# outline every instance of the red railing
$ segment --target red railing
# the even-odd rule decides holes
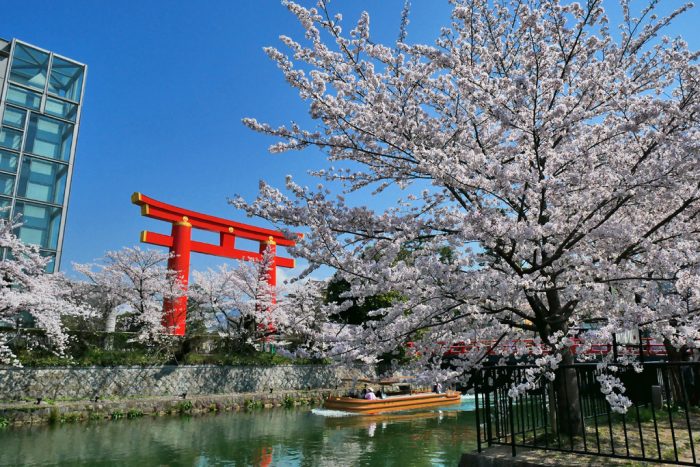
[[[489,348],[488,355],[507,355],[522,351],[524,346],[525,352],[531,355],[536,354],[546,354],[550,352],[549,348],[530,339],[524,339],[498,343],[494,340],[488,340],[480,341],[476,344],[472,343],[459,342],[451,344],[444,353],[445,356],[454,356],[466,353],[476,348]],[[643,356],[650,357],[662,357],[667,355],[664,344],[651,338],[641,338],[641,344],[616,344],[617,353],[621,356],[632,355],[639,355],[641,350]],[[579,338],[572,338],[573,343],[570,347],[572,353],[588,355],[605,355],[614,351],[614,344],[594,344],[584,351],[579,351],[579,347],[584,347]],[[409,342],[406,347],[415,348],[414,342]],[[447,347],[445,343],[437,342],[441,345]]]

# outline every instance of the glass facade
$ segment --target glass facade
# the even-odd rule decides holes
[[[20,43],[16,43],[14,49],[10,74],[10,80],[23,85],[43,91],[45,87],[48,73],[50,54]]]
[[[10,85],[7,90],[6,97],[7,102],[28,108],[34,110],[39,110],[41,105],[41,95],[31,91],[15,86]]]
[[[79,101],[81,92],[84,73],[84,69],[82,66],[57,57],[55,57],[51,69],[51,76],[48,89],[50,93],[72,101]]]
[[[81,109],[86,67],[79,63],[17,40],[7,41],[0,40],[0,61],[6,61],[9,65],[0,71],[0,219],[20,215],[22,224],[17,230],[18,235],[24,242],[39,245],[42,255],[53,258],[48,267],[51,272],[60,264],[61,248]]]
[[[18,235],[23,242],[38,245],[43,249],[57,250],[58,239],[61,217],[61,208],[25,202],[16,201],[15,206],[15,214],[20,214],[22,219],[22,224],[18,229]]]
[[[32,113],[29,122],[25,147],[25,151],[34,154],[54,159],[65,161],[69,160],[71,146],[73,138],[73,125],[56,119],[43,116]]]
[[[22,132],[12,129],[8,127],[0,128],[0,147],[8,148],[15,150],[19,150],[20,148],[22,137]]]
[[[21,130],[25,129],[24,128],[26,117],[26,111],[9,106],[6,106],[3,118],[2,124],[8,127],[12,127]]]
[[[18,154],[13,152],[0,149],[0,171],[15,173],[17,170]]]

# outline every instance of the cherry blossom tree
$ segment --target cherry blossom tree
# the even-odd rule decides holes
[[[231,269],[225,263],[216,270],[210,268],[205,272],[193,271],[192,282],[189,293],[190,307],[193,311],[200,314],[207,328],[238,343],[238,346],[251,346],[261,339],[265,337],[271,327],[273,316],[277,310],[277,303],[275,299],[275,290],[268,285],[266,271],[270,263],[270,257],[266,256],[263,262],[239,262]]]
[[[284,1],[306,32],[301,40],[280,36],[286,52],[273,47],[264,49],[308,107],[315,126],[293,124],[277,127],[247,117],[243,122],[253,130],[278,138],[271,152],[320,148],[328,160],[313,173],[322,183],[313,189],[288,180],[285,192],[262,182],[258,199],[250,203],[238,197],[233,203],[253,214],[291,227],[307,226],[311,231],[293,251],[315,267],[328,264],[352,285],[348,295],[357,299],[396,290],[404,298],[374,312],[380,318],[343,335],[334,345],[333,354],[357,358],[381,354],[411,340],[424,349],[459,341],[474,344],[463,360],[466,369],[478,366],[492,343],[534,338],[536,347],[508,346],[506,353],[518,357],[549,350],[536,358],[539,378],[576,359],[569,346],[573,337],[582,338],[581,350],[595,343],[610,343],[614,332],[640,329],[676,345],[694,346],[698,336],[698,266],[700,259],[699,56],[681,39],[662,36],[667,25],[691,7],[682,4],[659,16],[659,2],[653,1],[635,17],[627,0],[621,1],[622,25],[611,30],[601,0],[574,2],[554,0],[452,0],[452,18],[432,45],[408,44],[404,28],[395,44],[383,45],[371,40],[369,14],[363,13],[354,28],[344,32],[341,15],[333,15],[322,0],[314,8]],[[386,197],[387,209],[377,210],[351,202],[365,196]],[[626,403],[614,381],[607,385],[614,408],[624,411]],[[583,324],[595,319],[603,324],[586,332]],[[399,256],[408,247],[412,252],[410,261]],[[436,352],[421,352],[424,364]],[[525,381],[514,390],[527,389],[533,381]],[[346,196],[332,196],[341,187]]]
[[[262,261],[237,261],[231,269],[225,263],[216,270],[210,269],[204,272],[194,271],[192,275],[193,280],[189,291],[190,313],[198,313],[204,321],[206,327],[234,341],[238,347],[250,347],[277,333],[305,342],[314,334],[311,330],[315,324],[314,313],[322,292],[322,286],[316,283],[311,284],[300,281],[290,285],[282,283],[273,288],[268,283],[268,274],[274,257],[268,253],[264,253]]]
[[[20,338],[31,340],[32,337],[22,333],[22,328],[27,325],[44,331],[46,339],[30,343],[37,346],[45,346],[57,354],[62,354],[69,342],[63,319],[69,316],[74,317],[89,316],[90,309],[79,305],[70,299],[68,292],[63,286],[64,280],[60,274],[48,274],[45,269],[51,258],[41,256],[38,246],[25,244],[14,233],[20,225],[16,219],[0,219],[0,249],[5,252],[6,258],[0,261],[0,324],[11,328],[12,332],[0,332],[0,364],[21,365],[10,347],[12,340]]]
[[[327,292],[328,280],[305,279],[292,281],[283,288],[283,295],[278,302],[281,309],[277,316],[281,332],[285,338],[292,340],[292,347],[296,349],[298,355],[303,357],[312,356],[307,352],[323,345],[324,336],[333,334],[331,328],[333,324],[328,322],[328,317],[323,307]]]
[[[96,263],[82,264],[73,264],[74,269],[88,280],[82,286],[86,302],[99,304],[106,332],[115,332],[117,317],[127,309],[131,325],[137,328],[139,341],[157,343],[170,333],[163,323],[163,300],[176,298],[184,293],[176,273],[168,270],[166,264],[170,253],[153,250],[144,250],[137,247],[128,247],[117,251],[108,251],[102,260]]]

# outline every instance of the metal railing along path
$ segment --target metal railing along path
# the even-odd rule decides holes
[[[509,391],[513,385],[525,381],[525,372],[530,366],[492,366],[473,372],[475,395],[478,449],[480,453],[484,446],[509,445],[514,457],[518,448],[538,449],[678,465],[698,465],[700,437],[700,362],[648,362],[641,364],[643,370],[621,369],[614,375],[625,385],[625,394],[633,402],[625,414],[614,412],[601,390],[601,381],[597,378],[602,374],[595,364],[585,363],[561,366],[557,371],[555,381],[543,377],[536,381],[532,389],[515,397],[509,397]]]

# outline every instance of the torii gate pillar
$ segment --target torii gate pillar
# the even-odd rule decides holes
[[[191,243],[191,233],[192,227],[187,216],[183,216],[182,220],[172,224],[172,233],[173,243],[170,249],[171,256],[168,261],[168,270],[176,272],[183,290],[187,290],[189,278]],[[188,297],[184,295],[173,299],[165,300],[164,307],[163,323],[167,329],[172,329],[173,335],[185,335],[185,328]]]
[[[262,255],[269,251],[271,262],[268,266],[267,270],[264,272],[268,284],[272,290],[272,303],[275,304],[276,302],[275,290],[276,286],[276,261],[277,257],[276,252],[276,243],[272,236],[265,243],[261,242],[259,246],[259,253]],[[270,321],[267,327],[267,331],[271,334],[276,331],[274,324]],[[265,342],[269,342],[269,338],[265,338]]]

